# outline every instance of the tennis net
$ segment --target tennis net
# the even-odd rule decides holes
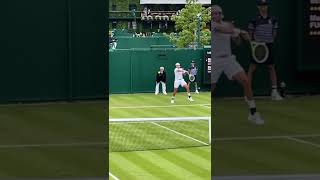
[[[211,117],[181,117],[169,118],[132,118],[110,119],[109,122],[109,152],[122,152],[135,151],[154,150],[169,149],[193,147],[208,146],[211,144]]]

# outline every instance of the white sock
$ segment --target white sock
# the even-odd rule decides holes
[[[272,86],[272,92],[277,92],[277,86]]]
[[[256,108],[256,105],[254,100],[249,100],[248,102],[247,100],[249,108]]]
[[[245,101],[246,101],[250,109],[251,108],[256,108],[255,100],[248,100],[247,96],[246,98],[245,96]]]

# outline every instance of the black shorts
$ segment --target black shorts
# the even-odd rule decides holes
[[[263,63],[257,63],[251,55],[251,58],[250,63],[253,64],[257,64],[268,65],[272,65],[276,63],[274,63],[274,59],[273,54],[274,56],[273,49],[273,43],[268,43],[266,44],[267,46],[269,51],[269,55],[267,60]]]

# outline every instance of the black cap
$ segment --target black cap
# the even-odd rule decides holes
[[[256,1],[258,6],[268,5],[268,3],[269,5],[268,0],[258,0]]]

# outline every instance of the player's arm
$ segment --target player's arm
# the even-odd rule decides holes
[[[273,39],[275,39],[276,38],[278,33],[277,34],[279,26],[278,24],[278,20],[277,19],[273,19]]]
[[[235,29],[232,23],[226,23],[222,24],[215,22],[213,22],[213,29],[216,31],[227,34],[233,34],[235,31]]]
[[[251,40],[249,41],[254,40],[254,36],[255,26],[255,20],[253,20],[249,22],[248,29],[248,35],[250,39]]]
[[[232,38],[233,42],[237,45],[240,45],[241,44],[241,40],[240,36],[233,36]]]
[[[175,71],[180,72],[185,73],[186,71],[182,68],[178,69]]]
[[[232,35],[232,40],[238,45],[242,44],[241,43],[242,38],[243,39],[247,41],[251,41],[249,40],[251,39],[248,32],[243,30],[238,29],[240,30]]]
[[[156,77],[156,82],[159,82],[159,76],[160,72],[157,72]]]
[[[273,33],[273,39],[276,39],[277,35],[277,30],[274,30]]]

